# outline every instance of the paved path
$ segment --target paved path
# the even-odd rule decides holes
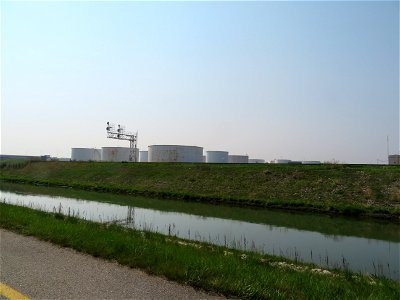
[[[0,282],[32,299],[222,299],[215,296],[157,277],[149,275],[141,271],[133,269],[77,252],[73,250],[61,247],[29,237],[22,236],[5,230],[0,229]]]

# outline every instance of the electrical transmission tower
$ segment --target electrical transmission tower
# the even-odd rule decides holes
[[[107,134],[107,138],[109,138],[121,140],[127,140],[130,142],[130,146],[129,161],[133,162],[137,162],[137,146],[138,132],[134,133],[129,132],[125,131],[125,130],[124,126],[118,125],[118,128],[116,129],[114,124],[109,124],[111,123],[107,122],[107,128],[106,126]]]

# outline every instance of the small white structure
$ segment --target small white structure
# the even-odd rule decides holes
[[[292,160],[284,159],[275,159],[270,163],[281,164],[289,164],[291,161]]]
[[[71,160],[74,161],[100,161],[101,159],[101,151],[100,149],[92,148],[71,148]]]
[[[228,155],[228,163],[248,163],[248,161],[249,159],[247,155]]]
[[[60,161],[66,162],[71,161],[71,158],[67,158],[63,157],[64,158],[58,158],[55,160]]]
[[[203,160],[203,148],[195,146],[173,145],[152,145],[148,147],[148,162],[188,162],[201,163]]]
[[[140,151],[139,154],[139,162],[148,162],[148,151]]]
[[[265,163],[265,160],[263,159],[249,159],[248,163]]]
[[[206,151],[206,163],[228,163],[228,157],[229,153],[226,151]]]
[[[111,162],[120,162],[124,161],[129,162],[130,151],[130,147],[102,147],[101,158],[102,161]],[[135,153],[135,160],[138,161],[139,157],[139,150],[140,149],[136,148],[134,149]]]

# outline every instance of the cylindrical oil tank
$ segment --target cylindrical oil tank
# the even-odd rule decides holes
[[[148,162],[148,151],[140,151],[139,154],[139,162]]]
[[[248,156],[246,155],[228,155],[228,163],[248,163]]]
[[[249,159],[249,161],[247,162],[252,163],[265,163],[265,160],[263,159]]]
[[[101,154],[102,150],[100,149],[94,149],[94,161],[101,161]]]
[[[101,158],[102,161],[113,162],[131,161],[130,158],[130,148],[128,147],[102,147]],[[135,147],[134,152],[134,156],[132,161],[136,161],[137,162],[139,158],[139,149]]]
[[[173,145],[152,145],[148,147],[148,162],[190,162],[201,163],[203,159],[203,148],[195,146]]]
[[[101,151],[100,149],[90,148],[71,148],[71,160],[74,161],[100,161],[101,157]]]
[[[228,152],[226,151],[206,151],[206,162],[209,163],[228,163]]]

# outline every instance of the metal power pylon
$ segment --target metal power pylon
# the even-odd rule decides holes
[[[106,126],[107,134],[107,138],[109,138],[121,140],[127,140],[130,142],[130,146],[129,161],[134,162],[136,162],[136,156],[137,158],[136,152],[137,146],[138,132],[134,133],[126,132],[124,126],[118,125],[118,128],[115,128],[115,125],[108,122],[107,123],[107,128]]]

